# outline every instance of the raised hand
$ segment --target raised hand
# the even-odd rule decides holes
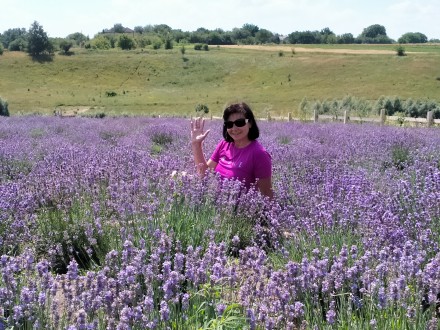
[[[204,131],[204,127],[205,119],[200,117],[197,118],[191,121],[191,143],[194,144],[200,143],[201,144],[204,139],[205,139],[209,132],[209,130]]]

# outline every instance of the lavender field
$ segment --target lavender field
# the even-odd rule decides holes
[[[361,124],[277,122],[260,122],[261,142],[272,155],[275,199],[270,203],[254,191],[241,191],[239,182],[222,181],[212,173],[202,180],[196,176],[189,144],[189,120],[173,118],[70,118],[30,117],[0,117],[0,329],[383,329],[439,329],[440,321],[440,129],[409,128]],[[206,121],[211,131],[204,146],[208,158],[221,137],[221,121]]]

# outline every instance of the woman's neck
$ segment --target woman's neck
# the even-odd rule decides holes
[[[252,141],[248,139],[244,139],[244,140],[235,141],[233,142],[235,146],[235,147],[239,148],[243,148],[249,145]]]

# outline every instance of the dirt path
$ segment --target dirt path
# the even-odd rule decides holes
[[[295,47],[295,45],[288,46],[282,45],[267,45],[269,46],[261,45],[222,45],[223,48],[240,49],[260,50],[267,51],[287,51],[289,52],[293,50],[297,53],[325,53],[348,54],[382,54],[384,55],[395,54],[395,51],[389,50],[358,49],[335,49],[319,48],[315,48]]]

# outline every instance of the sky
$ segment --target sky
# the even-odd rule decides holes
[[[356,37],[367,27],[374,24],[379,24],[385,27],[388,37],[396,40],[407,32],[419,32],[425,34],[428,39],[440,39],[440,0],[66,0],[0,0],[0,34],[11,28],[23,28],[27,30],[35,20],[41,25],[49,37],[65,37],[71,33],[80,32],[91,38],[96,34],[117,24],[129,27],[165,24],[174,29],[185,31],[194,31],[201,27],[211,30],[219,28],[229,32],[246,24],[254,24],[260,28],[283,35],[298,31],[318,31],[327,27],[337,35],[349,33]]]

